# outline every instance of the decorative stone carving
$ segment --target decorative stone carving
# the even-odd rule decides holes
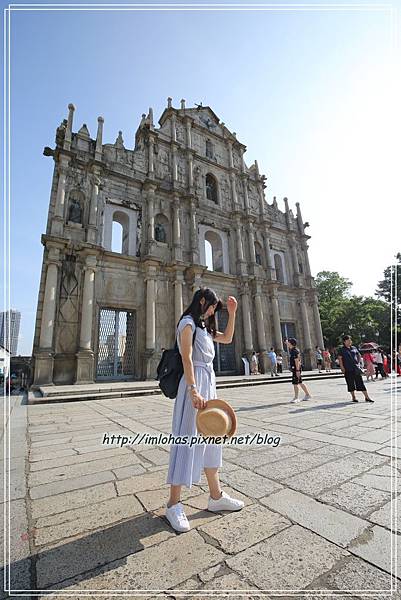
[[[82,224],[82,209],[79,201],[78,198],[77,198],[73,196],[70,201],[70,204],[68,216],[68,220],[74,223],[77,223]]]
[[[163,243],[167,243],[167,237],[164,225],[161,223],[156,223],[155,228],[155,237],[156,241]]]
[[[57,128],[55,141],[58,146],[63,146],[63,142],[64,142],[67,125],[67,119],[64,119],[58,128]]]

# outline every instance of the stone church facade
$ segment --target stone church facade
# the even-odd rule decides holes
[[[246,148],[209,107],[198,106],[187,108],[183,99],[179,108],[174,108],[170,98],[156,128],[152,108],[143,116],[136,133],[134,149],[126,148],[120,131],[114,144],[103,144],[103,118],[99,116],[96,138],[92,139],[85,123],[75,134],[73,130],[74,106],[70,103],[68,116],[57,129],[54,148],[45,147],[44,154],[55,159],[46,232],[41,238],[44,249],[34,340],[34,385],[85,383],[98,381],[154,379],[162,349],[173,346],[176,322],[200,285],[211,287],[224,299],[229,295],[237,296],[239,306],[234,340],[230,346],[217,345],[215,367],[218,373],[243,373],[242,357],[255,351],[263,353],[272,346],[283,351],[283,337],[297,337],[307,369],[314,366],[314,346],[323,344],[316,292],[308,260],[308,239],[298,203],[295,216],[284,197],[284,211],[279,210],[275,197],[270,205],[265,198],[266,178],[260,174],[257,162],[248,167],[243,159]],[[228,314],[224,310],[219,316],[219,328],[224,329]]]

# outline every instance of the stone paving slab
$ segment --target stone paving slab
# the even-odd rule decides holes
[[[354,479],[355,483],[365,486],[367,488],[373,488],[373,489],[386,491],[390,493],[391,491],[391,482],[390,478],[386,478],[378,475],[373,475],[369,473],[366,473]]]
[[[365,593],[374,593],[374,599],[380,591],[387,592],[391,591],[391,578],[388,574],[356,557],[349,556],[338,563],[329,573],[315,581],[312,587],[317,589],[352,590],[353,594],[357,595]]]
[[[140,462],[139,457],[131,454],[123,454],[105,458],[102,460],[94,460],[82,463],[48,469],[31,473],[29,477],[29,484],[34,487],[55,481],[59,482],[67,480],[72,478],[111,470],[115,468],[127,466]]]
[[[217,542],[219,547],[227,554],[235,554],[275,534],[291,525],[288,520],[259,505],[253,505],[244,508],[237,513],[232,513],[225,516],[217,522],[201,526],[199,530],[206,534],[211,538]],[[258,526],[254,525],[258,522]]]
[[[59,540],[66,540],[71,537],[82,535],[90,531],[105,527],[123,520],[126,520],[143,512],[143,508],[141,504],[135,497],[129,496],[123,496],[109,499],[83,507],[70,510],[55,515],[45,516],[38,518],[35,524],[35,544],[38,546],[48,545]]]
[[[239,467],[238,469],[221,476],[221,480],[237,490],[245,494],[256,498],[260,498],[265,495],[281,489],[283,487],[278,483],[261,476],[251,471]]]
[[[68,491],[81,489],[110,481],[114,481],[115,477],[111,471],[102,471],[99,472],[79,477],[66,479],[58,482],[45,484],[30,488],[30,496],[32,499],[43,498],[45,497],[63,493]]]
[[[33,473],[37,471],[45,470],[89,462],[99,459],[104,460],[105,458],[103,451],[99,451],[82,455],[76,453],[67,455],[64,457],[57,456],[56,458],[52,458],[52,454],[49,454],[47,459],[32,461],[31,456],[30,459],[31,464],[30,467],[30,472]],[[115,448],[117,449],[110,449],[107,458],[124,455],[132,456],[133,453],[129,454],[130,451],[126,452],[122,452],[122,449]],[[140,461],[133,457],[133,462],[138,462]]]
[[[358,479],[355,479],[351,482],[345,483],[327,492],[318,495],[317,499],[323,502],[337,507],[341,509],[362,517],[366,517],[371,514],[374,510],[390,500],[390,493],[372,488],[368,489],[362,485],[357,483]]]
[[[308,453],[300,454],[290,457],[286,460],[256,468],[255,472],[260,474],[280,481],[296,474],[308,471],[312,468],[329,462],[340,456],[353,453],[352,450],[338,446],[330,446],[326,445],[324,448],[311,451]]]
[[[401,495],[388,502],[380,508],[369,515],[369,520],[372,522],[392,530],[398,533],[401,533]]]
[[[41,585],[45,587],[53,583],[58,587],[67,591],[84,589],[115,590],[164,590],[177,585],[189,577],[221,561],[225,557],[223,553],[205,542],[201,536],[194,530],[180,537],[180,555],[186,560],[178,560],[177,551],[176,536],[153,547],[147,548],[140,552],[128,555],[121,560],[108,564],[104,567],[63,582],[61,587],[59,581],[66,571],[54,555],[46,564],[42,563],[39,569]]]
[[[295,525],[280,532],[273,537],[261,542],[231,558],[225,560],[228,566],[255,585],[266,590],[301,590],[312,583],[314,579],[331,569],[338,560],[347,555],[344,550],[299,526]]]
[[[104,565],[113,564],[125,564],[127,556],[133,556],[137,553],[141,553],[145,548],[156,547],[162,542],[176,537],[175,533],[171,532],[163,520],[152,514],[143,513],[130,520],[90,534],[84,537],[64,543],[60,543],[48,549],[43,549],[38,553],[36,567],[39,589],[53,586],[63,590],[61,582],[70,578],[77,577],[84,572],[90,572]],[[119,587],[111,585],[110,591]],[[87,587],[92,588],[89,580]],[[97,589],[95,584],[92,589]]]
[[[308,476],[306,477],[302,474],[287,478],[284,482],[290,487],[312,495],[321,493],[326,490],[345,482],[375,466],[383,464],[386,462],[385,458],[371,453],[362,452],[358,452],[348,456],[340,458],[336,461],[331,463],[330,469],[325,465],[318,466],[308,471]]]
[[[350,552],[364,559],[388,573],[392,572],[393,568],[391,564],[391,544],[393,543],[398,549],[398,557],[401,549],[400,537],[379,526],[375,525],[368,532],[361,535],[358,539],[353,541],[349,548]]]
[[[284,489],[266,498],[262,498],[261,501],[264,505],[274,510],[283,515],[292,521],[318,534],[322,537],[344,548],[345,548],[355,539],[361,535],[369,526],[368,522],[336,508],[325,505],[301,493],[288,489]]]
[[[58,495],[35,499],[31,501],[31,513],[33,520],[37,518],[61,513],[88,505],[118,496],[113,482],[110,482],[82,489],[80,488],[72,491],[68,491]]]

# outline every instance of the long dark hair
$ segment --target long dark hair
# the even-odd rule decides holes
[[[190,315],[193,319],[197,327],[206,328],[208,332],[212,334],[214,338],[216,334],[216,323],[215,316],[216,312],[222,309],[222,303],[213,289],[203,287],[195,292],[191,303],[181,316],[179,322],[185,316]],[[208,317],[207,322],[204,323],[202,319],[202,314],[206,313],[209,307],[216,304],[217,304],[214,314]],[[203,297],[205,299],[205,303],[202,307],[200,302]]]

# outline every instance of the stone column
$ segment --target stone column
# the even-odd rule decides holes
[[[190,233],[191,245],[192,259],[192,263],[197,264],[199,263],[199,257],[198,236],[196,214],[196,208],[194,200],[191,200],[190,205]]]
[[[265,319],[263,311],[262,298],[260,287],[258,285],[257,291],[254,297],[255,300],[256,318],[258,339],[259,351],[261,355],[260,359],[263,366],[264,373],[268,372],[267,371],[268,365],[267,363],[268,361],[266,353],[267,347],[264,322]]]
[[[98,125],[96,141],[95,156],[95,160],[97,161],[101,161],[102,159],[102,143],[103,127],[104,121],[103,117],[99,116],[98,119]]]
[[[92,331],[93,333],[95,275],[97,260],[95,255],[90,255],[86,257],[84,271],[84,279],[81,312],[81,321],[79,351],[77,354],[77,370],[76,383],[90,383],[94,381],[94,363],[93,340]]]
[[[90,204],[89,221],[87,231],[87,242],[89,243],[96,244],[97,240],[97,224],[99,192],[100,183],[100,179],[97,174],[93,174],[91,179],[92,187],[91,201]]]
[[[321,323],[320,314],[318,304],[318,300],[317,296],[315,296],[312,304],[314,317],[316,336],[317,345],[322,349],[324,348],[324,342]]]
[[[302,326],[304,335],[302,352],[303,351],[305,369],[311,370],[312,366],[312,356],[313,358],[312,346],[309,322],[305,295],[306,294],[302,293],[299,298],[301,313]]]
[[[146,281],[147,296],[146,297],[146,350],[155,350],[155,280],[148,277]]]
[[[248,186],[248,179],[247,175],[243,174],[242,176],[243,186],[244,196],[245,210],[248,211],[249,209],[249,205]]]
[[[245,275],[247,271],[245,258],[244,257],[244,251],[243,246],[241,226],[241,221],[238,215],[235,220],[236,234],[237,258],[237,273],[240,275]]]
[[[154,379],[155,375],[155,366],[153,362],[156,346],[156,331],[155,333],[156,319],[156,268],[151,266],[147,271],[147,275],[145,280],[146,284],[146,323],[145,346],[145,375],[146,379]]]
[[[188,149],[191,149],[192,147],[191,126],[191,120],[188,118],[185,119],[186,135],[186,145]]]
[[[61,156],[58,168],[58,180],[56,197],[53,217],[51,227],[51,234],[57,236],[62,235],[63,231],[66,209],[65,205],[66,185],[66,180],[69,160]]]
[[[59,250],[56,248],[49,248],[45,288],[41,320],[40,341],[39,343],[40,349],[44,349],[48,350],[53,348],[54,324],[56,305],[58,277],[59,255]]]
[[[176,128],[176,117],[174,113],[171,118],[171,139],[174,143],[175,142],[177,141]]]
[[[294,236],[290,236],[290,244],[292,263],[293,269],[294,285],[299,287],[300,283],[300,273],[299,269],[298,256],[296,246],[296,242]]]
[[[147,188],[147,219],[148,223],[147,228],[147,253],[148,255],[152,254],[155,242],[154,235],[155,228],[154,219],[154,201],[155,187],[152,186]]]
[[[183,312],[183,301],[182,290],[183,280],[182,276],[177,274],[176,279],[174,283],[174,299],[175,321],[175,326],[176,326]]]
[[[244,331],[245,351],[247,355],[249,361],[251,355],[253,351],[252,330],[251,319],[251,312],[249,294],[249,287],[246,281],[243,285],[243,290],[241,295],[242,301],[242,307],[243,327]]]
[[[272,280],[276,280],[275,268],[272,262],[270,246],[270,240],[269,233],[265,232],[263,237],[264,243],[265,257],[266,255],[267,272],[268,278]]]
[[[149,136],[148,141],[148,177],[153,177],[154,175],[154,140],[152,136]]]
[[[33,389],[37,389],[43,385],[53,385],[53,380],[54,348],[53,344],[58,280],[58,269],[60,265],[59,256],[60,252],[58,248],[50,247],[48,251],[47,260],[47,268],[41,320],[39,347],[34,356],[35,360]]]
[[[271,295],[271,300],[273,319],[274,341],[274,345],[277,351],[283,352],[283,344],[281,330],[281,325],[278,300],[278,295],[276,290],[274,290]]]
[[[173,186],[178,180],[177,159],[177,147],[173,144],[171,149],[172,155],[172,176]]]
[[[173,234],[174,256],[175,260],[182,261],[181,231],[180,222],[180,209],[179,200],[178,196],[175,196],[173,204]]]
[[[232,148],[233,143],[230,139],[229,141],[228,139],[227,144],[229,159],[229,167],[232,168],[234,167],[233,159],[233,155]]]
[[[252,265],[256,264],[255,242],[254,229],[254,228],[252,223],[251,220],[248,224],[249,247],[250,254],[250,258]]]
[[[301,245],[304,257],[305,269],[306,276],[309,278],[311,277],[311,272],[309,259],[308,254],[308,247],[306,243],[305,242]]]
[[[71,102],[68,106],[69,112],[67,121],[67,125],[64,139],[63,148],[68,151],[71,149],[72,132],[73,118],[75,107]]]
[[[188,182],[189,192],[191,193],[194,184],[193,179],[193,157],[192,153],[188,153]]]
[[[238,209],[238,198],[237,194],[235,176],[234,172],[231,172],[230,175],[231,192],[232,192],[233,205],[234,209]]]

